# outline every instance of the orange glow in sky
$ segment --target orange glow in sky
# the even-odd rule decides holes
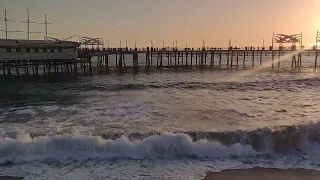
[[[53,35],[58,38],[64,38],[76,35],[95,37],[104,37],[105,41],[109,40],[111,46],[118,46],[121,39],[123,41],[128,40],[129,46],[133,46],[136,40],[138,46],[149,46],[152,39],[154,46],[162,46],[162,41],[164,41],[166,46],[172,46],[172,43],[177,40],[180,47],[185,47],[186,43],[190,46],[199,47],[202,45],[202,39],[205,39],[206,45],[215,47],[218,46],[227,47],[229,37],[234,46],[261,46],[264,38],[266,46],[271,44],[272,32],[287,34],[294,34],[303,32],[303,40],[304,44],[314,44],[316,31],[320,28],[320,0],[268,0],[264,1],[250,0],[201,0],[197,1],[191,0],[94,0],[91,1],[83,0],[60,0],[50,1],[28,0],[21,1],[15,0],[1,0],[0,12],[3,16],[5,8],[8,12],[8,18],[15,20],[26,20],[26,8],[30,8],[30,17],[32,21],[44,21],[44,14],[46,13],[49,21],[53,23],[49,27],[49,31],[57,34]],[[9,23],[9,29],[12,30],[20,29],[25,30],[27,24],[19,23]],[[43,25],[36,24],[32,24],[31,31],[44,31]],[[26,38],[26,35],[21,33],[11,33],[9,38]],[[33,38],[43,39],[43,34],[32,35]],[[0,29],[4,29],[4,23],[0,22]],[[0,38],[4,38],[4,33],[0,31]]]

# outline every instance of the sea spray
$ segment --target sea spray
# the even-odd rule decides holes
[[[253,149],[251,145],[234,144],[229,146],[222,145],[222,143],[205,140],[193,141],[187,134],[183,134],[164,133],[164,134],[151,136],[142,140],[138,140],[130,141],[125,135],[115,140],[108,140],[104,139],[99,136],[64,135],[37,137],[32,138],[27,134],[16,139],[5,138],[0,141],[0,164],[4,164],[13,163],[13,164],[37,161],[56,161],[60,162],[77,161],[83,161],[95,159],[99,160],[106,159],[170,159],[193,158],[214,158],[234,156],[250,156],[258,154]]]
[[[6,136],[0,139],[0,164],[12,164],[39,161],[43,162],[50,161],[64,162],[77,161],[85,161],[95,159],[99,160],[110,159],[134,159],[138,160],[149,159],[184,159],[191,158],[195,159],[212,158],[218,158],[234,156],[253,156],[268,153],[278,152],[283,153],[290,151],[303,151],[308,150],[309,145],[319,142],[320,123],[310,123],[301,125],[277,127],[273,128],[269,127],[252,131],[244,131],[208,132],[165,132],[159,133],[154,132],[122,134],[105,134],[101,136],[84,135],[76,131],[72,134],[32,136],[25,132],[12,136]]]

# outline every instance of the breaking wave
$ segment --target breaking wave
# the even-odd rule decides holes
[[[217,142],[210,142],[206,140],[201,140],[194,142],[187,134],[183,134],[163,133],[165,134],[151,136],[142,140],[131,141],[125,136],[115,140],[108,140],[104,139],[99,136],[64,136],[60,135],[49,137],[38,137],[32,138],[28,135],[20,135],[17,139],[5,138],[0,142],[0,164],[4,165],[37,161],[56,161],[60,162],[71,161],[82,161],[100,159],[154,159],[187,158],[207,158],[222,157],[237,156],[254,155],[256,153],[250,145],[235,144],[230,146],[225,146]]]
[[[255,151],[262,152],[286,152],[291,150],[295,150],[302,151],[309,146],[310,143],[314,143],[320,141],[320,122],[314,123],[288,126],[268,127],[251,131],[238,130],[234,131],[214,132],[206,132],[202,131],[192,132],[176,132],[181,133],[188,135],[193,141],[198,141],[203,139],[214,142],[218,142],[225,146],[229,146],[235,144],[250,145]],[[157,135],[161,135],[161,132],[150,132],[148,133],[135,133],[125,134],[128,138],[133,140],[138,139],[143,139],[152,136]],[[120,138],[123,134],[109,134],[107,133],[102,135],[104,139],[115,139]]]
[[[320,123],[272,128],[266,128],[253,131],[206,132],[149,133],[133,133],[126,135],[122,134],[105,134],[101,136],[67,135],[43,136],[34,136],[27,134],[21,134],[15,137],[3,137],[0,141],[0,164],[3,165],[32,162],[34,161],[57,162],[62,162],[96,160],[132,159],[136,160],[151,159],[184,159],[189,158],[196,159],[237,157],[262,155],[266,153],[285,153],[289,151],[303,151],[308,148],[309,144],[318,142],[320,137]]]

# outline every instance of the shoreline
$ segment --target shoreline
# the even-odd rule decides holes
[[[256,179],[263,180],[298,180],[319,180],[320,178],[320,171],[299,168],[295,169],[287,169],[267,168],[263,168],[255,167],[257,168],[247,169],[230,169],[224,170],[220,172],[208,172],[206,176],[201,180],[229,180],[233,179],[242,180],[258,180]],[[25,177],[5,176],[0,176],[0,180],[23,180],[24,178]]]
[[[231,179],[244,180],[271,180],[275,179],[288,180],[319,180],[320,178],[320,171],[304,169],[298,168],[300,169],[287,169],[265,168],[253,168],[251,169],[236,169],[224,170],[220,172],[217,172],[207,173],[206,177],[202,179],[205,180],[227,180]]]
[[[8,176],[0,176],[0,179],[3,180],[20,180],[24,179],[24,177],[20,177]]]

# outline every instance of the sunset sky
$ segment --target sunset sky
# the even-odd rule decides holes
[[[119,41],[128,40],[129,46],[134,46],[135,40],[139,47],[150,46],[151,39],[155,46],[162,46],[162,40],[166,46],[172,46],[173,41],[177,40],[180,47],[185,47],[187,42],[189,46],[200,47],[204,38],[207,46],[219,46],[226,47],[230,37],[234,46],[261,46],[264,38],[266,46],[271,44],[272,32],[287,34],[303,33],[303,41],[306,46],[315,43],[316,30],[320,28],[320,0],[90,0],[0,0],[0,12],[2,18],[6,8],[8,19],[14,20],[26,20],[26,9],[30,8],[30,21],[44,21],[44,14],[47,13],[48,21],[54,23],[49,26],[49,31],[57,33],[51,37],[65,38],[75,35],[94,37],[104,37],[105,45],[108,39],[111,46],[119,46]],[[26,23],[8,23],[9,30],[26,30]],[[8,38],[26,38],[27,34],[19,33],[10,33]],[[31,31],[44,31],[44,25],[32,24]],[[44,34],[31,35],[32,38],[43,39]],[[0,30],[5,30],[4,22],[0,22]],[[0,38],[5,38],[5,32],[0,32]]]

